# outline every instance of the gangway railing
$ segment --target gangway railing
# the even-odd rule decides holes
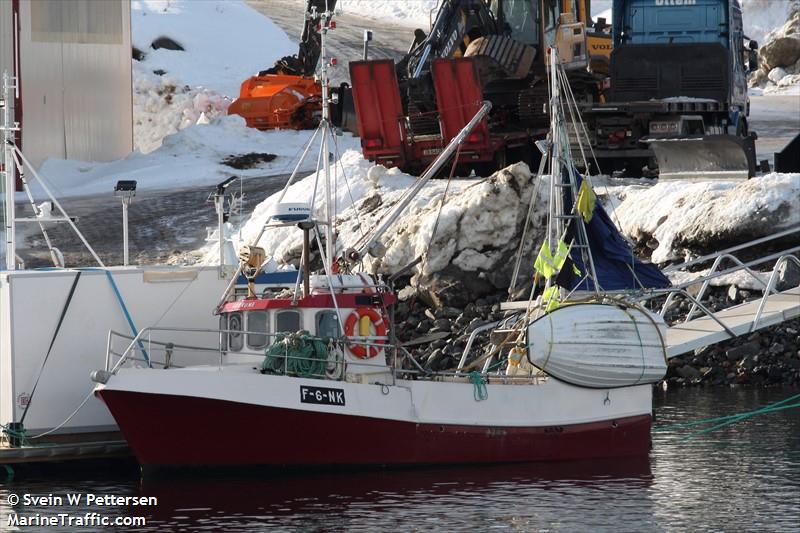
[[[641,304],[664,297],[659,313],[664,318],[680,297],[692,303],[684,318],[669,329],[683,336],[677,346],[667,346],[673,356],[690,345],[700,347],[718,342],[723,331],[729,339],[751,333],[755,330],[793,318],[800,313],[800,285],[779,291],[778,283],[780,270],[794,264],[800,271],[800,245],[791,246],[781,251],[744,262],[733,254],[779,239],[800,234],[800,225],[757,239],[665,269],[664,272],[674,272],[713,261],[712,265],[707,273],[669,288],[650,291],[637,299]],[[763,294],[758,302],[750,301],[719,310],[713,310],[702,302],[714,280],[740,271],[753,279]],[[778,299],[778,309],[773,309],[768,321],[764,321],[767,305],[771,299]],[[770,271],[757,271],[755,267],[774,262]],[[699,291],[693,297],[687,288],[701,284]],[[722,268],[726,262],[735,263],[732,267]],[[719,326],[715,328],[710,326],[709,320]]]

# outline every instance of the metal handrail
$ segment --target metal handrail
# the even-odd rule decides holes
[[[715,258],[720,255],[727,254],[744,249],[787,236],[800,231],[800,225],[765,237],[757,239],[719,251],[714,253],[699,257],[690,261],[666,267],[661,271],[668,272],[703,263]]]
[[[729,269],[733,272],[737,272],[743,270],[759,283],[763,285],[766,289],[767,284],[759,277],[746,265],[733,255],[727,254],[720,254],[715,260],[711,268],[711,273],[714,273],[724,259],[729,259],[736,263],[740,267]],[[705,280],[697,296],[697,300],[701,301],[713,277]],[[693,305],[690,309],[684,322],[688,322],[692,317],[696,309],[696,305]]]
[[[767,284],[767,287],[761,300],[755,317],[751,326],[750,332],[754,331],[763,312],[768,297],[772,288],[774,287],[777,277],[779,266],[790,261],[794,262],[800,268],[800,259],[792,255],[786,255],[779,258]]]
[[[671,289],[658,289],[638,299],[639,303],[661,296],[667,295],[667,299],[659,315],[663,318],[667,310],[667,304],[675,293],[685,296],[690,301],[697,305],[706,315],[720,325],[732,338],[736,337],[735,333],[710,310],[700,302],[683,289],[669,288]]]
[[[477,327],[471,333],[461,357],[459,362],[458,369],[460,369],[464,367],[466,360],[474,342],[474,341],[478,334],[495,327],[506,319],[502,319],[497,321]]]

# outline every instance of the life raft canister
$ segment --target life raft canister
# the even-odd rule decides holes
[[[352,312],[346,319],[344,328],[345,334],[349,337],[354,337],[358,336],[363,337],[372,336],[370,329],[370,324],[375,330],[374,336],[385,336],[387,328],[383,317],[376,309],[365,307],[359,307]],[[385,344],[385,340],[381,339],[373,339],[370,346],[352,341],[348,343],[348,349],[354,356],[362,359],[366,359],[376,357],[382,349],[378,345]],[[358,332],[356,332],[356,324],[358,324]]]

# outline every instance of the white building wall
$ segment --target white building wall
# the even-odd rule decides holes
[[[48,157],[93,161],[109,161],[126,156],[133,147],[132,109],[130,0],[21,0],[20,65],[22,104],[23,150],[35,166]]]

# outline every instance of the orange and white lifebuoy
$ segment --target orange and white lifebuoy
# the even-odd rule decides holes
[[[386,323],[383,317],[376,309],[367,307],[359,307],[352,312],[347,318],[345,322],[344,329],[345,335],[349,337],[371,337],[375,336],[380,337],[385,336],[387,329]],[[354,356],[363,359],[370,359],[376,357],[382,349],[379,345],[385,344],[385,339],[374,339],[370,341],[370,345],[360,344],[355,341],[348,342],[348,349]],[[358,324],[358,330],[355,329]]]

